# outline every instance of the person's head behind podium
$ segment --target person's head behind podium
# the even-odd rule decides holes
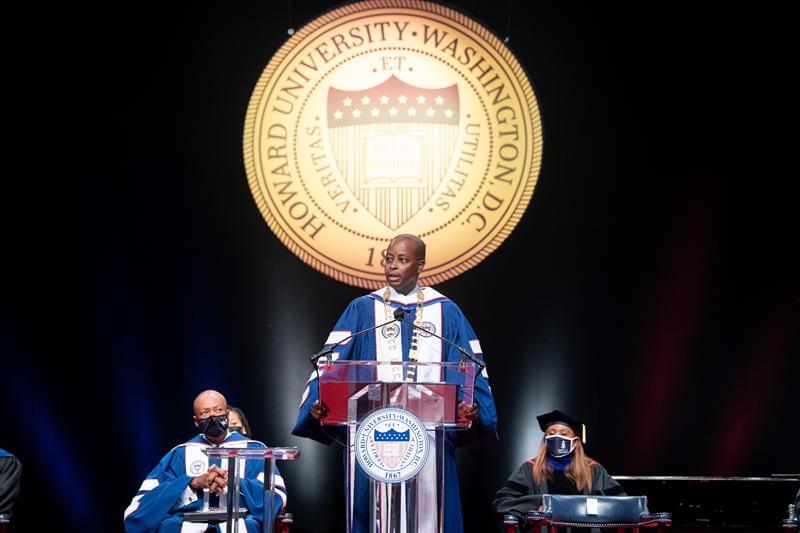
[[[590,459],[586,456],[583,446],[586,440],[585,435],[585,425],[580,421],[558,410],[550,412],[537,417],[541,429],[544,433],[534,464],[533,472],[535,481],[539,483],[552,477],[553,467],[563,467],[568,478],[574,482],[577,489],[581,491],[586,487],[592,489],[592,475],[590,465]]]
[[[225,397],[219,392],[212,390],[207,390],[200,393],[195,399],[193,405],[194,415],[193,417],[195,425],[205,436],[208,441],[214,444],[221,444],[226,438],[228,431],[228,406]]]
[[[407,294],[416,287],[419,275],[423,269],[425,264],[426,247],[424,241],[416,236],[408,234],[401,234],[393,238],[390,242],[383,262],[385,277],[390,287],[403,294]]]
[[[246,437],[252,438],[251,428],[247,419],[244,413],[240,408],[229,405],[228,421],[229,425],[228,429],[233,432],[237,432]]]

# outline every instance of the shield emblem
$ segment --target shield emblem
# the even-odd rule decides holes
[[[418,88],[393,76],[373,88],[356,91],[347,91],[329,87],[327,103],[328,135],[335,159],[341,174],[348,187],[365,209],[388,228],[395,230],[409,220],[425,206],[441,183],[449,166],[457,142],[459,113],[459,95],[457,85],[436,89]]]
[[[410,431],[398,432],[392,428],[385,432],[381,432],[376,429],[374,432],[374,445],[378,455],[384,461],[386,468],[391,469],[396,468],[401,462],[409,447],[410,437]]]

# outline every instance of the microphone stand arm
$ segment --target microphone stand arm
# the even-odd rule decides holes
[[[376,330],[399,320],[396,318],[381,324],[367,328],[352,334],[333,344],[310,356],[309,359],[315,370],[317,367],[317,361],[321,358],[330,354],[338,347],[345,342],[355,337],[359,336],[372,330]]]

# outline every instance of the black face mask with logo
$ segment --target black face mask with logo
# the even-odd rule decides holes
[[[227,415],[218,415],[216,416],[209,416],[209,417],[198,421],[198,426],[201,432],[207,437],[211,439],[217,439],[226,434],[228,427],[228,419]]]
[[[545,438],[546,442],[547,451],[552,457],[557,458],[565,457],[574,451],[576,445],[577,437],[573,437],[571,438],[558,435],[550,435]]]

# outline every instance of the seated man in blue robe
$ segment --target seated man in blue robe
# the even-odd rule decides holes
[[[383,263],[388,286],[353,300],[339,319],[325,344],[328,348],[341,342],[332,355],[332,359],[349,360],[407,361],[414,359],[427,362],[459,362],[462,356],[457,348],[436,338],[431,332],[445,338],[466,350],[479,360],[484,357],[476,335],[460,309],[455,303],[431,287],[419,287],[418,278],[425,265],[425,244],[420,238],[410,235],[398,235],[390,243]],[[463,526],[454,448],[478,440],[497,442],[497,416],[486,370],[476,377],[473,404],[460,403],[458,416],[475,421],[469,431],[449,431],[437,438],[444,438],[444,516],[417,526],[417,531],[440,531],[436,521],[441,521],[445,533],[461,533]],[[312,373],[305,390],[293,434],[328,444],[332,442],[333,427],[322,428],[320,420],[329,414],[327,407],[319,402],[317,375]],[[369,500],[367,476],[356,467],[354,494],[352,501],[350,532],[369,531]],[[351,334],[391,321],[398,309],[402,309],[407,319],[348,339]],[[438,381],[437,376],[426,376],[424,372],[436,369],[418,367],[415,381]],[[380,381],[404,381],[396,375],[378,375]],[[437,494],[429,494],[428,502],[440,501]],[[424,500],[418,492],[418,506]],[[418,323],[420,329],[412,327],[409,323]],[[433,472],[433,476],[441,476],[441,472]],[[436,516],[434,503],[431,514]]]
[[[229,472],[221,467],[219,459],[210,460],[203,450],[210,447],[233,448],[264,448],[264,444],[228,430],[228,406],[225,397],[217,391],[208,390],[201,393],[194,401],[194,424],[202,432],[190,440],[177,446],[167,453],[145,479],[124,514],[125,530],[130,533],[156,532],[161,533],[186,532],[224,531],[224,524],[215,526],[200,522],[184,522],[182,514],[195,511],[224,508],[227,502],[227,484]],[[238,474],[240,478],[240,504],[248,510],[247,517],[239,520],[239,532],[260,533],[264,514],[264,474],[263,461],[241,461]],[[286,489],[282,478],[276,470],[275,482],[276,490],[272,504],[275,516],[286,505]]]

